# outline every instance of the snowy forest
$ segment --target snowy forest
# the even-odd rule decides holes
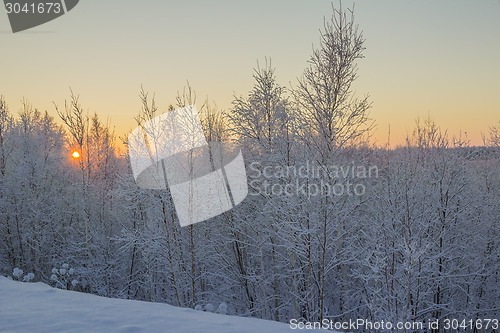
[[[500,306],[499,244],[500,206],[500,125],[485,129],[483,146],[470,146],[466,137],[450,137],[445,129],[428,118],[415,120],[414,130],[400,146],[374,144],[370,136],[376,124],[370,114],[371,98],[354,94],[358,62],[363,58],[364,38],[350,10],[334,10],[331,18],[326,20],[320,36],[321,42],[313,51],[304,72],[291,87],[281,86],[270,58],[259,64],[253,72],[254,86],[249,92],[233,98],[231,109],[221,110],[208,100],[199,102],[191,85],[181,89],[169,109],[197,104],[207,141],[227,142],[241,146],[247,168],[249,196],[233,209],[206,221],[185,227],[180,227],[173,202],[165,191],[139,188],[134,180],[126,150],[127,138],[115,135],[112,124],[87,111],[84,99],[71,91],[65,105],[54,105],[55,118],[26,102],[13,108],[3,96],[0,100],[0,274],[22,280],[42,281],[55,287],[109,297],[158,302],[192,308],[227,303],[227,313],[286,322],[293,318],[307,321],[365,319],[392,321],[426,321],[436,318],[498,318]],[[156,105],[153,93],[140,89],[137,97],[143,106],[137,113],[137,123],[157,117],[164,109]]]

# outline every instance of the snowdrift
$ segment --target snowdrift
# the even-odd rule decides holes
[[[5,333],[66,333],[115,332],[126,333],[145,332],[152,333],[156,332],[167,333],[239,333],[269,333],[292,332],[288,324],[250,318],[221,315],[188,309],[175,307],[165,304],[106,298],[93,295],[56,289],[40,282],[36,283],[26,283],[13,281],[0,275],[0,332]]]

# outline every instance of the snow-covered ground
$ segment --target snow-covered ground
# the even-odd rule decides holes
[[[157,332],[167,333],[171,332],[190,333],[248,333],[270,333],[293,332],[287,324],[249,318],[221,315],[188,309],[174,307],[164,304],[106,298],[88,294],[59,290],[42,283],[26,283],[13,281],[4,277],[0,276],[0,332],[19,333],[66,333],[121,332],[125,333],[140,332],[152,333]]]

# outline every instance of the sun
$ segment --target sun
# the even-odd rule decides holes
[[[72,154],[72,157],[76,159],[80,157],[80,153],[78,151],[74,151]]]

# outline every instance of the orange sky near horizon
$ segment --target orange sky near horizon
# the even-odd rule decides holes
[[[271,58],[279,83],[289,88],[293,87],[307,65],[313,45],[318,47],[323,18],[331,15],[331,1],[231,1],[227,0],[201,1],[111,1],[85,0],[63,17],[28,31],[12,34],[5,12],[0,12],[0,95],[4,96],[12,112],[17,112],[21,106],[21,99],[25,98],[35,107],[56,116],[53,102],[62,107],[70,95],[70,88],[79,96],[82,106],[91,114],[96,112],[105,123],[108,118],[117,135],[123,136],[136,125],[134,118],[141,110],[139,94],[142,85],[145,90],[155,95],[160,111],[166,111],[169,104],[174,104],[177,91],[181,91],[188,81],[197,92],[199,103],[207,97],[221,109],[229,109],[234,95],[246,95],[253,85],[252,72],[258,61],[263,64],[265,57]],[[365,58],[359,62],[359,77],[354,86],[357,96],[369,94],[373,104],[371,115],[378,125],[373,138],[382,146],[387,140],[390,126],[392,147],[403,143],[406,135],[412,133],[416,118],[429,116],[453,137],[466,132],[473,146],[482,144],[482,134],[488,134],[488,127],[500,124],[500,0],[445,0],[441,1],[385,0],[376,1],[360,0],[355,3],[355,18],[366,39]],[[343,7],[352,7],[353,1],[342,1]]]

